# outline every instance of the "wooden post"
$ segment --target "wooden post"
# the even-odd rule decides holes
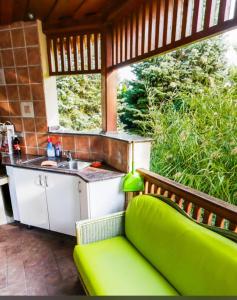
[[[112,42],[113,44],[112,35],[112,30],[110,27],[106,27],[103,31],[101,41],[101,78],[102,82],[101,86],[102,90],[102,128],[103,132],[117,132],[117,71],[112,69],[113,61],[113,53]]]

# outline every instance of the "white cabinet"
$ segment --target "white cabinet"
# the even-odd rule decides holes
[[[19,221],[20,221],[19,211],[17,199],[16,192],[15,180],[14,176],[14,172],[15,168],[8,166],[7,165],[6,169],[8,177],[9,190],[10,192],[11,197],[11,201],[13,213],[14,220]]]
[[[46,229],[49,229],[49,222],[47,205],[45,189],[43,183],[43,172],[34,171],[25,169],[15,168],[13,173],[17,200],[19,212],[20,220],[22,223]]]
[[[121,190],[121,177],[106,180],[87,183],[81,179],[79,182],[80,204],[81,220],[97,218],[102,217],[115,212],[123,211],[125,207],[125,194]]]
[[[125,197],[123,192],[121,192],[121,178],[113,178],[115,179],[106,180],[102,181],[92,182],[88,185],[88,204],[89,218],[96,218],[104,216],[113,213],[124,210],[124,201]]]
[[[78,178],[71,176],[58,174],[18,168],[14,168],[13,175],[19,214],[19,219],[21,223],[38,227],[70,235],[75,235],[75,222],[80,219],[80,208],[78,182]]]
[[[7,171],[9,176],[9,183],[14,215],[14,219],[26,224],[70,235],[75,235],[75,225],[76,221],[104,216],[108,214],[124,210],[125,200],[125,196],[121,189],[121,177],[107,180],[87,183],[78,176],[41,171],[12,167],[7,167]]]
[[[48,211],[50,223],[50,230],[59,232],[71,235],[75,235],[75,224],[77,220],[80,220],[80,210],[79,187],[79,178],[77,177],[52,173],[44,173],[45,179],[46,192],[48,207]]]

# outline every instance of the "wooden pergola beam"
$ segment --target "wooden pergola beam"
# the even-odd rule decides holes
[[[117,131],[117,71],[110,68],[113,64],[112,59],[112,51],[113,47],[112,46],[113,42],[112,37],[112,27],[105,27],[102,34],[101,45],[101,79],[102,95],[101,93],[102,99],[102,128],[103,132],[113,132]]]

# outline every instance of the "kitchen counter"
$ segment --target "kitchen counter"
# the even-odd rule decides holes
[[[73,130],[59,128],[57,129],[49,128],[49,133],[52,134],[74,135],[83,136],[95,136],[106,137],[112,139],[121,141],[129,143],[135,142],[136,143],[140,143],[151,142],[154,140],[153,139],[149,137],[145,137],[133,134],[129,134],[125,132],[110,132],[104,133],[98,130],[86,131],[80,132]]]
[[[119,177],[121,177],[125,174],[104,164],[99,168],[87,167],[81,170],[74,170],[65,168],[53,167],[42,167],[40,162],[44,161],[49,160],[48,158],[44,156],[22,155],[21,157],[11,156],[6,156],[2,157],[2,165],[35,170],[39,170],[61,174],[66,174],[81,177],[84,181],[88,182],[92,182],[106,180]],[[49,159],[57,162],[57,163],[64,162],[65,159],[58,158]]]

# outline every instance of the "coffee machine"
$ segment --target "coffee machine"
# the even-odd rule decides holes
[[[12,142],[15,135],[14,125],[10,122],[8,121],[5,123],[0,123],[0,151],[1,153],[12,154],[13,152]]]

